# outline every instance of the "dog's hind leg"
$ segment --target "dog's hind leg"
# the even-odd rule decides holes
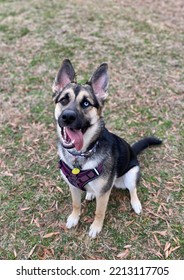
[[[72,186],[70,186],[70,189],[72,197],[72,202],[73,208],[72,212],[69,216],[67,220],[66,226],[67,228],[71,228],[77,225],[80,217],[81,207],[81,195],[82,191]]]
[[[137,181],[139,177],[139,166],[135,166],[129,170],[123,177],[123,185],[129,190],[130,194],[132,208],[134,209],[135,213],[140,214],[142,210],[142,208],[141,204],[137,195],[137,191],[136,187]]]

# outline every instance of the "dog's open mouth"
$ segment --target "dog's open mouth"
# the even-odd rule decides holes
[[[66,149],[69,149],[74,148],[79,151],[82,149],[83,145],[83,133],[81,129],[78,130],[67,127],[63,127],[61,130],[61,133],[63,145]]]

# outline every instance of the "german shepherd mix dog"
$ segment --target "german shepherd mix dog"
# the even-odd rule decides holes
[[[63,62],[53,84],[53,94],[55,102],[55,117],[57,125],[57,131],[59,139],[58,150],[60,159],[59,164],[61,175],[70,187],[73,205],[73,209],[67,220],[66,227],[71,228],[77,225],[79,220],[81,209],[81,193],[86,190],[86,199],[89,200],[96,198],[96,208],[95,217],[89,231],[89,236],[95,238],[102,228],[109,197],[113,186],[120,188],[129,190],[132,207],[137,214],[141,213],[142,207],[137,195],[136,185],[140,176],[139,163],[137,159],[137,155],[148,146],[161,144],[161,140],[153,137],[147,137],[137,142],[131,146],[123,139],[110,132],[106,129],[102,115],[102,111],[107,94],[108,84],[109,80],[108,73],[108,65],[105,63],[100,65],[87,83],[82,85],[75,82],[75,71],[70,61],[66,59]]]

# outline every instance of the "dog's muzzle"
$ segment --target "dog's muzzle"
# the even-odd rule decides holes
[[[75,148],[78,152],[79,151],[82,149],[83,145],[83,135],[84,131],[82,128],[82,121],[80,116],[75,110],[69,109],[65,109],[67,110],[64,110],[58,119],[58,123],[61,128],[61,136],[62,144],[64,148],[69,149]]]

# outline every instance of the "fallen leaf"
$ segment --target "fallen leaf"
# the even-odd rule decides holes
[[[125,245],[124,248],[127,249],[132,247],[132,245]]]
[[[167,207],[166,209],[165,203],[161,203],[161,205],[165,212],[167,212]]]
[[[181,247],[182,246],[178,246],[174,248],[172,248],[172,252],[173,252]]]
[[[47,256],[51,257],[49,256],[53,256],[54,250],[43,246],[41,245],[39,245],[38,248],[38,258],[42,260],[44,260],[48,257]]]
[[[173,239],[177,245],[178,243],[179,245],[179,241],[177,237],[175,238],[174,236]]]
[[[92,223],[93,222],[93,218],[87,216],[83,218],[84,222],[87,223]]]
[[[118,248],[114,247],[112,247],[111,250],[116,251],[118,251]]]
[[[53,232],[49,233],[43,236],[43,238],[49,238],[54,236],[60,234],[60,232]]]
[[[157,210],[157,215],[161,210],[162,206],[160,204]]]
[[[168,251],[168,256],[173,252],[173,248],[171,247]]]
[[[170,248],[171,244],[168,242],[167,241],[164,248],[164,252],[165,252]]]
[[[159,188],[159,185],[154,182],[152,182],[152,185],[157,186],[155,187]]]
[[[121,259],[122,259],[126,258],[129,254],[129,249],[127,249],[123,251],[116,256]]]
[[[30,207],[25,207],[20,209],[22,210],[20,211],[26,211],[30,209]]]
[[[13,250],[15,258],[17,257],[17,253],[15,249]]]
[[[4,176],[13,177],[13,174],[7,171],[6,170],[5,172],[1,174]]]
[[[28,260],[30,258],[34,251],[37,246],[37,244],[35,244],[34,247],[33,247],[28,255]]]
[[[155,240],[158,246],[161,247],[161,243],[160,242],[155,234],[153,234]]]
[[[125,226],[127,227],[133,223],[134,223],[134,220],[132,221],[125,222]]]
[[[169,251],[167,249],[165,252],[165,258],[167,259],[169,255]]]
[[[158,257],[162,259],[164,258],[162,254],[161,255],[160,251],[157,251],[153,249],[152,248],[151,252]]]
[[[61,229],[66,230],[67,228],[65,223],[60,222],[58,225]]]
[[[53,208],[51,208],[47,210],[44,211],[44,213],[49,213],[55,211],[55,210],[54,206]]]
[[[34,214],[33,214],[30,224],[33,224],[34,220]]]
[[[167,222],[167,220],[163,217],[149,210],[148,213],[161,219]]]
[[[163,231],[155,231],[152,233],[156,233],[162,236],[166,236],[167,234],[167,230]]]
[[[33,220],[35,221],[34,222],[38,228],[40,228],[39,219],[37,218]]]
[[[59,192],[63,194],[64,193],[62,189],[60,187],[56,186],[56,188]]]
[[[132,236],[130,240],[133,241],[137,240],[138,238],[138,236],[133,236],[133,238]]]

